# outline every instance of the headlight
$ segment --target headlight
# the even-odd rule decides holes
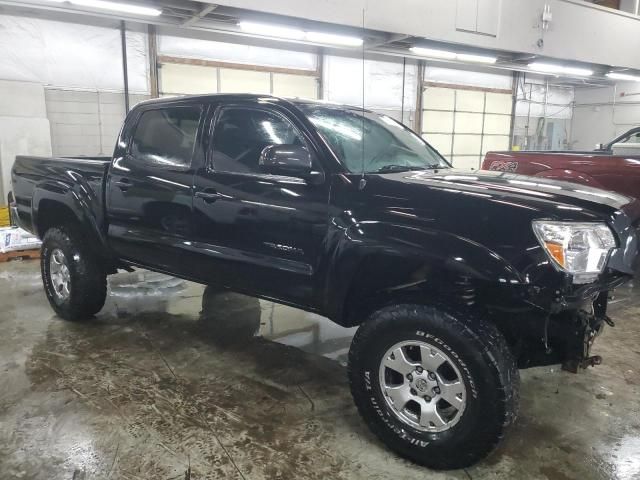
[[[544,249],[555,264],[563,270],[574,275],[574,283],[587,283],[594,280],[602,272],[611,249],[616,247],[615,239],[609,227],[602,223],[584,223],[541,221],[533,221],[532,224],[534,232]]]

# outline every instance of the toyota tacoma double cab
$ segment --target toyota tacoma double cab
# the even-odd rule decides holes
[[[45,293],[56,315],[69,320],[85,320],[100,311],[106,298],[107,276],[121,269],[144,268],[278,302],[320,314],[345,327],[359,326],[349,352],[348,376],[353,397],[363,419],[388,447],[409,459],[436,469],[468,467],[491,452],[517,417],[520,368],[560,363],[571,371],[600,362],[589,350],[606,323],[608,292],[634,276],[638,251],[639,204],[631,197],[575,184],[505,173],[455,170],[421,137],[393,119],[361,109],[316,102],[237,94],[200,96],[146,101],[132,108],[124,123],[112,158],[45,158],[18,156],[12,170],[14,220],[42,239],[41,270]]]

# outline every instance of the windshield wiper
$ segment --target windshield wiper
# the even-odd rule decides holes
[[[389,164],[391,165],[386,165],[376,170],[377,173],[392,172],[413,171],[424,170],[430,167],[424,167],[412,166],[393,164]]]

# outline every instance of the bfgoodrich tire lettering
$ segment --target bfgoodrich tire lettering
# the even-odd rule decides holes
[[[83,320],[91,317],[103,307],[106,297],[106,274],[99,260],[91,250],[86,247],[82,235],[70,226],[48,229],[44,236],[41,252],[41,271],[45,293],[50,304],[58,316],[67,320]],[[56,271],[52,275],[52,266],[60,265],[63,261],[65,265],[65,278],[68,279],[67,287],[62,290],[55,285],[60,282],[59,275]]]
[[[503,337],[492,324],[468,314],[450,312],[445,307],[439,308],[420,305],[404,304],[385,308],[374,313],[358,330],[352,343],[349,356],[349,377],[352,394],[359,412],[372,431],[389,447],[403,456],[428,467],[439,469],[463,468],[475,463],[489,454],[497,445],[516,418],[519,386],[519,375],[515,362]],[[394,345],[408,342],[434,346],[451,360],[464,383],[465,403],[461,416],[450,427],[440,431],[419,430],[400,418],[387,401],[378,370],[385,354]]]

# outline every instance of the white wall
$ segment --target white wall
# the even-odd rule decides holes
[[[38,84],[0,80],[0,205],[5,204],[7,195],[10,190],[10,172],[15,156],[19,154],[32,155],[51,155],[51,147],[49,131],[49,122],[46,116],[45,99],[43,87]]]
[[[620,0],[620,10],[630,13],[638,15],[640,12],[640,4],[639,0]]]
[[[327,55],[324,60],[323,99],[333,102],[359,106],[363,105],[363,86],[364,88],[364,106],[369,109],[384,113],[400,121],[403,104],[402,86],[403,82],[403,65],[401,59],[388,61],[383,61],[367,59],[364,63],[364,83],[363,79],[363,64],[361,58],[334,56]],[[405,85],[404,90],[404,117],[402,121],[412,126],[415,120],[416,99],[417,66],[414,62],[408,61],[404,70]]]
[[[600,88],[577,88],[575,92],[575,103],[572,131],[572,140],[576,149],[593,149],[596,143],[605,143],[631,128],[640,125],[640,82],[620,82],[615,86]]]
[[[100,25],[89,25],[10,15],[0,15],[0,79],[30,82],[49,86],[79,88],[106,91],[120,91],[124,90],[120,33],[117,26],[104,22]],[[130,91],[134,93],[149,93],[147,50],[146,35],[139,31],[127,31],[128,74]]]
[[[469,0],[393,0],[270,0],[216,0],[218,4],[320,21],[327,21],[362,29],[364,8],[366,28],[488,48],[545,55],[562,59],[573,59],[586,62],[640,68],[640,18],[621,12],[601,7],[577,0],[503,0],[498,2],[497,21],[497,36],[483,35],[462,31],[456,28],[458,3]],[[540,37],[540,18],[545,2],[550,5],[553,18],[550,28],[544,35],[544,47],[540,48],[535,44]]]

